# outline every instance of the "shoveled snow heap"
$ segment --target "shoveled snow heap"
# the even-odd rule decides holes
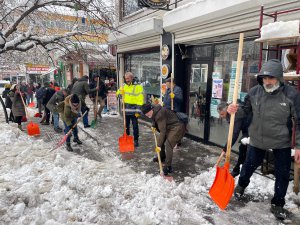
[[[214,224],[246,224],[250,219],[258,224],[273,224],[275,220],[269,212],[268,197],[273,191],[274,181],[255,174],[247,191],[254,196],[259,195],[268,200],[260,203],[251,202],[244,207],[235,209],[230,206],[226,212],[221,212],[208,196],[208,191],[212,184],[215,174],[215,169],[211,168],[206,171],[199,171],[199,175],[193,178],[187,177],[182,183],[169,182],[158,176],[154,176],[144,173],[137,174],[131,170],[117,157],[112,157],[102,162],[93,161],[62,149],[49,153],[51,146],[41,140],[34,139],[19,131],[16,126],[0,123],[0,218],[1,224],[38,224],[42,225],[75,224],[166,224],[212,224],[212,219]],[[296,208],[290,197],[295,197],[289,188],[288,208]]]

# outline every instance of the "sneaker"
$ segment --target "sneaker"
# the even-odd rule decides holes
[[[240,170],[239,167],[234,167],[231,173],[232,176],[235,177],[239,175],[240,174]]]
[[[134,147],[139,147],[139,144],[137,140],[135,140],[134,143]]]
[[[67,151],[73,152],[73,150],[70,143],[67,143],[66,147]]]
[[[276,206],[275,204],[271,204],[271,208],[270,210],[274,215],[277,219],[281,220],[285,220],[287,216],[286,215],[286,214],[282,206]]]
[[[245,188],[244,188],[239,185],[238,184],[234,190],[234,196],[235,196],[237,200],[241,200],[241,199],[244,194]]]
[[[55,128],[54,127],[54,131],[58,133],[62,132],[62,129],[59,127]]]
[[[90,125],[84,125],[84,128],[90,128],[92,126]]]
[[[153,162],[158,162],[158,157],[157,156],[153,158]],[[161,162],[165,162],[165,158],[162,158],[161,156]]]
[[[163,168],[163,172],[165,176],[169,174],[169,173],[173,173],[173,169],[172,166],[166,166]]]
[[[74,138],[73,141],[74,142],[80,145],[83,143],[77,138]]]

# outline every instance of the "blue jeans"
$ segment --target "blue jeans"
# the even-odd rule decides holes
[[[285,197],[287,190],[289,182],[289,175],[291,164],[291,148],[284,148],[282,149],[273,149],[275,168],[275,185],[274,189],[275,191],[274,196],[271,201],[271,204],[274,204],[278,206],[285,206]],[[262,164],[266,151],[249,145],[247,153],[246,160],[242,167],[241,173],[238,182],[239,186],[246,188],[250,184],[250,179],[256,168]]]
[[[59,113],[55,112],[53,112],[53,118],[54,128],[59,128]]]
[[[72,122],[72,123],[69,127],[64,121],[65,130],[64,128],[64,133],[67,134],[68,132],[73,126],[76,122],[78,120],[74,119]],[[78,138],[78,132],[77,125],[73,130],[72,132],[74,137],[74,138]],[[66,140],[66,142],[67,144],[71,142],[70,141],[71,135],[69,135]]]
[[[126,120],[126,131],[127,135],[130,135],[130,121],[132,121],[133,130],[134,140],[137,141],[138,141],[139,135],[138,119],[137,118],[135,115],[127,115],[125,116]]]
[[[85,126],[89,125],[88,120],[88,114],[89,112],[87,112],[84,116],[82,120],[82,121],[84,125]],[[81,109],[82,114],[86,113],[84,112],[88,110],[89,111],[89,108],[87,106],[83,105]]]

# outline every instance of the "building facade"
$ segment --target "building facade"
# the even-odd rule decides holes
[[[230,102],[232,98],[238,48],[238,39],[240,31],[245,34],[242,60],[243,60],[239,98],[241,102],[250,88],[257,84],[255,76],[259,70],[260,58],[264,60],[273,56],[260,53],[260,44],[254,41],[259,37],[260,17],[262,9],[269,13],[290,10],[292,12],[278,16],[278,20],[286,21],[299,19],[299,13],[291,10],[300,7],[300,1],[263,0],[259,1],[247,0],[193,0],[171,1],[167,10],[139,7],[139,0],[118,0],[116,6],[117,12],[118,32],[109,35],[109,43],[117,46],[117,63],[119,84],[122,84],[124,73],[129,70],[133,72],[137,79],[144,87],[146,100],[152,96],[161,98],[163,85],[166,78],[174,74],[175,83],[183,89],[184,102],[181,110],[190,116],[190,127],[188,134],[203,141],[223,145],[226,141],[229,124],[218,117],[217,106],[221,101]],[[263,19],[263,24],[274,22],[273,18],[267,18]]]

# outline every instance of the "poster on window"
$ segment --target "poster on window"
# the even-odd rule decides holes
[[[219,114],[217,108],[221,101],[220,99],[211,99],[210,112],[211,117],[219,118]]]
[[[232,64],[230,76],[230,82],[229,87],[228,98],[227,102],[229,103],[233,101],[233,95],[235,83],[236,72],[237,66],[237,61],[232,61]],[[239,79],[238,96],[239,98],[239,94],[241,91],[242,82],[243,68],[244,61],[241,61],[240,75]]]
[[[223,79],[213,79],[212,95],[212,98],[215,98],[222,99],[223,83]]]
[[[111,115],[112,114],[117,114],[117,102],[116,91],[108,91],[107,96],[107,107]]]

